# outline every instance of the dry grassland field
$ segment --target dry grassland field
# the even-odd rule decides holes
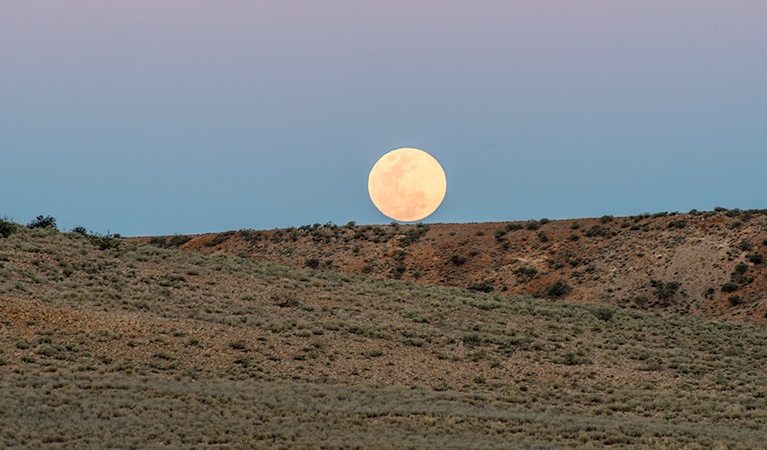
[[[538,223],[410,226],[323,226],[259,232],[248,230],[217,235],[125,239],[0,222],[0,448],[63,448],[494,449],[628,448],[635,449],[767,449],[767,337],[760,286],[766,282],[759,257],[764,245],[763,216],[720,213],[595,220]],[[693,254],[697,259],[696,273],[683,272]]]

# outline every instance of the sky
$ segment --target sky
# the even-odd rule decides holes
[[[40,214],[55,216],[61,229],[83,226],[95,232],[146,235],[189,234],[244,229],[269,229],[320,223],[382,224],[392,222],[375,208],[367,193],[368,172],[383,154],[401,147],[416,147],[433,155],[445,169],[448,187],[444,203],[423,222],[455,223],[627,215],[665,211],[767,208],[767,52],[767,1],[474,0],[296,1],[100,0],[1,0],[0,12],[0,215],[24,224]]]

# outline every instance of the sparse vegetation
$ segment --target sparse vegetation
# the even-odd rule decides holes
[[[670,263],[665,250],[681,244],[676,238],[696,229],[689,222],[682,233],[666,233],[668,218],[663,218],[656,248],[626,246],[626,260],[612,256],[628,232],[611,239],[594,241],[605,253],[583,252],[588,242],[567,241],[554,222],[545,227],[553,246],[541,245],[531,232],[506,236],[514,250],[502,254],[491,238],[483,249],[469,233],[468,242],[436,254],[433,266],[414,265],[423,241],[403,252],[394,244],[409,228],[384,226],[377,237],[391,239],[386,257],[369,259],[368,241],[343,241],[370,227],[318,227],[320,233],[339,243],[337,249],[319,240],[309,253],[290,249],[291,235],[312,243],[312,227],[283,232],[281,244],[258,258],[184,252],[112,237],[120,246],[102,251],[86,233],[58,233],[51,229],[20,226],[0,241],[0,427],[0,448],[205,447],[282,448],[377,448],[762,448],[767,437],[767,383],[764,327],[699,319],[681,309],[704,294],[733,306],[726,313],[752,312],[760,320],[765,313],[753,291],[761,288],[764,267],[747,256],[743,277],[757,277],[752,286],[733,283],[739,295],[718,295],[715,280],[696,285],[681,269],[677,279],[686,283],[673,289],[674,309],[642,311],[633,308],[653,307],[644,295],[659,288],[646,283],[635,291],[611,283],[609,295],[626,304],[626,308],[561,301],[555,293],[565,290],[577,298],[597,276],[607,280],[601,260],[616,266],[641,264],[639,253],[661,268]],[[407,262],[404,278],[418,269],[427,280],[436,270],[456,274],[456,289],[381,279],[382,273]],[[366,277],[327,270],[330,259],[341,265],[339,254],[354,255],[353,245],[362,247],[357,260],[376,276]],[[714,261],[733,253],[718,273],[725,278],[743,256],[727,245]],[[537,290],[549,299],[503,294],[503,287]],[[445,261],[452,253],[472,256],[465,270]],[[576,275],[550,291],[553,270]],[[294,258],[296,268],[266,263],[274,255]],[[490,259],[498,271],[487,274],[477,262]],[[496,291],[470,290],[461,287],[483,282]],[[316,257],[318,270],[297,267]],[[254,248],[241,234],[236,246]],[[711,233],[731,233],[726,222]],[[638,223],[657,229],[648,216]]]

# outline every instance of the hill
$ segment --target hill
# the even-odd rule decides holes
[[[763,448],[767,418],[765,327],[702,319],[694,316],[431,285],[321,269],[280,265],[253,258],[167,249],[129,240],[16,226],[0,242],[0,445],[7,448],[201,447],[244,448],[599,448]],[[433,226],[405,248],[395,234],[387,243],[414,252],[440,228]],[[295,255],[295,260],[317,257],[325,267],[331,255]],[[178,245],[192,248],[207,237],[199,237]],[[235,245],[239,232],[218,244]],[[318,227],[324,237],[338,229]],[[268,238],[272,249],[275,231],[261,234]]]
[[[767,324],[767,271],[764,254],[767,250],[767,215],[762,211],[718,210],[709,212],[643,214],[638,216],[497,223],[359,226],[352,223],[342,227],[330,224],[262,231],[245,230],[195,236],[176,236],[136,238],[136,242],[208,253],[236,255],[292,266],[320,268],[350,274],[365,274],[429,285],[460,287],[501,293],[505,295],[529,295],[693,315],[744,323]]]

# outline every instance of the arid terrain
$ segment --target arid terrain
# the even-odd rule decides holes
[[[314,224],[296,228],[263,231],[245,230],[185,237],[191,239],[176,247],[185,250],[246,257],[281,264],[410,281],[420,284],[469,288],[509,295],[529,295],[561,298],[566,300],[671,312],[744,323],[767,324],[767,212],[720,209],[716,212],[660,213],[621,217],[493,223],[359,226],[354,224],[343,226]],[[149,238],[137,238],[132,241],[167,246],[174,236]],[[546,290],[559,281],[563,291]]]
[[[122,238],[0,222],[0,448],[461,448],[588,448],[741,449],[765,448],[767,440],[767,360],[762,252],[766,251],[765,216],[759,212],[719,211],[704,213],[510,223],[361,226],[331,224],[270,231],[245,230],[208,235]]]

